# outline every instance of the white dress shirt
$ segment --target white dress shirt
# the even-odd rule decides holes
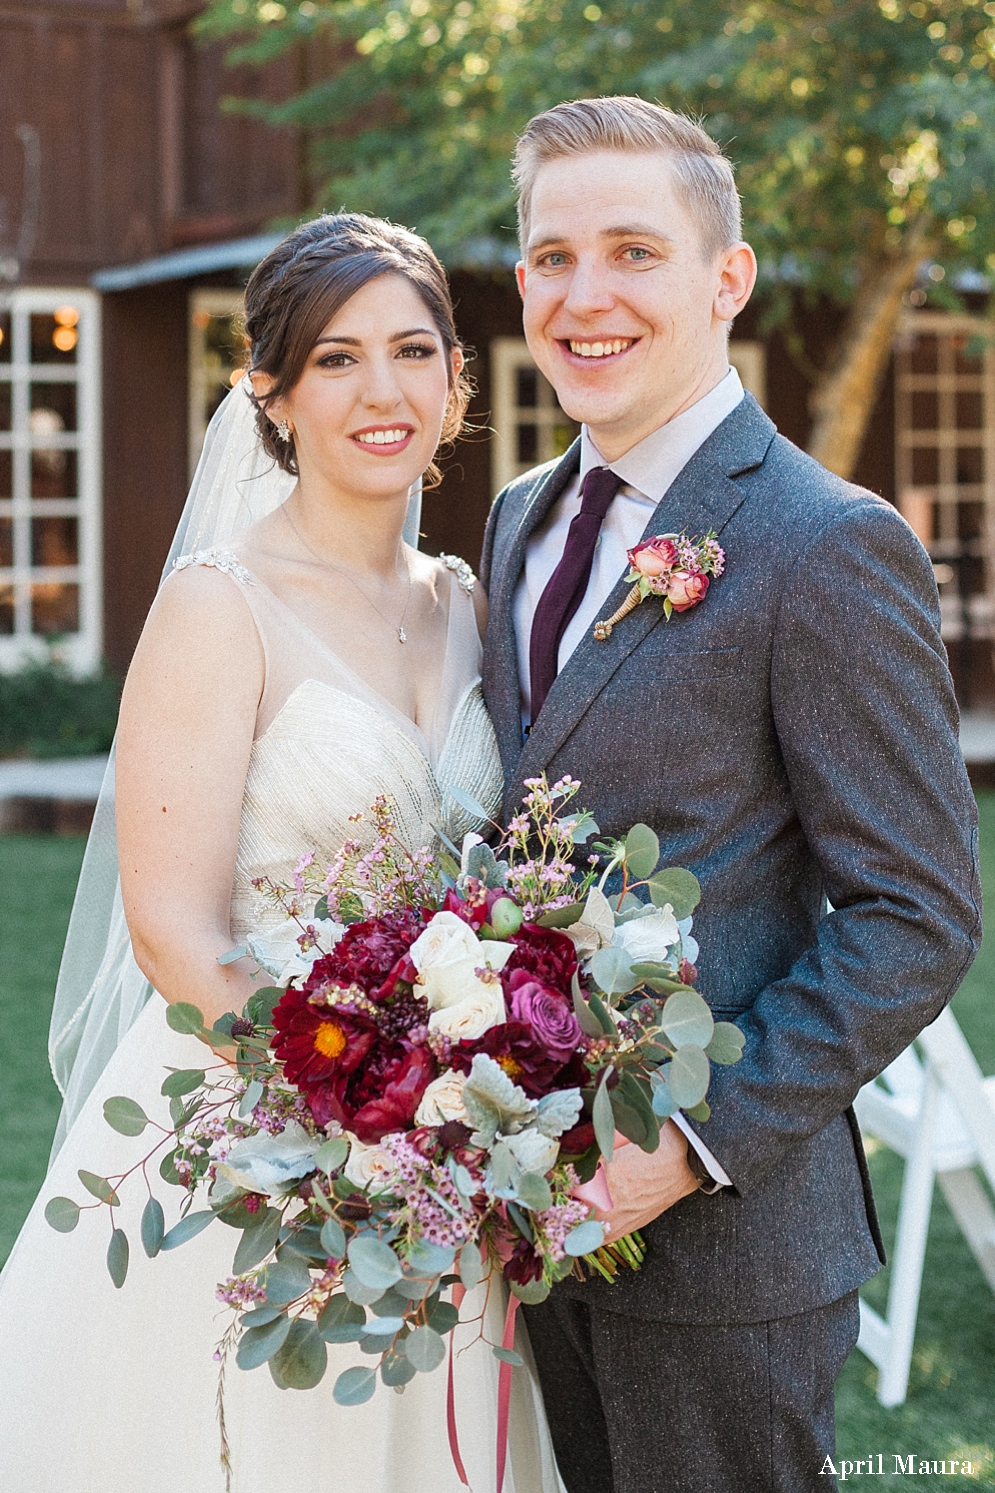
[[[732,370],[706,395],[666,424],[658,428],[614,462],[607,463],[595,445],[586,426],[582,426],[580,468],[552,508],[545,524],[528,541],[523,572],[513,601],[523,725],[530,720],[530,636],[536,606],[563,553],[570,522],[580,509],[582,482],[591,468],[608,465],[623,481],[603,521],[584,598],[564,632],[559,649],[558,666],[560,670],[602,613],[606,599],[628,568],[627,551],[638,542],[659,502],[698,448],[741,402],[744,392],[737,370]],[[724,1186],[732,1185],[726,1172],[678,1112],[673,1119],[701,1157],[713,1178]]]

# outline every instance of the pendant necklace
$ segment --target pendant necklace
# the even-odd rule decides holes
[[[345,570],[317,554],[303,536],[294,522],[285,503],[282,510],[294,534],[300,543],[318,563],[331,569],[350,581],[372,608],[391,629],[396,631],[399,643],[404,645],[407,641],[407,635],[404,629],[404,624],[410,602],[412,586],[410,568],[406,563],[406,567],[408,583],[406,599],[399,623],[395,625],[389,620],[372,600],[356,579]]]

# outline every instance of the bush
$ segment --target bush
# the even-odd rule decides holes
[[[51,659],[43,663],[33,663],[12,674],[0,674],[0,757],[60,758],[92,755],[108,751],[115,731],[122,681],[106,669],[85,678],[74,678],[63,665]]]

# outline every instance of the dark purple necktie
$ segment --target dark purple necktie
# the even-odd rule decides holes
[[[558,672],[558,652],[563,633],[583,600],[589,580],[595,549],[603,520],[614,497],[623,480],[607,467],[596,467],[589,471],[583,482],[580,509],[571,522],[562,556],[540,598],[534,615],[530,639],[531,718],[534,724]]]

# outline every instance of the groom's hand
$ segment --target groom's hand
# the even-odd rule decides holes
[[[687,1164],[687,1141],[671,1120],[661,1127],[660,1144],[655,1152],[648,1154],[634,1144],[619,1145],[607,1167],[608,1186],[613,1202],[610,1213],[598,1213],[599,1217],[608,1224],[607,1242],[611,1242],[645,1226],[681,1199],[698,1189],[700,1183]]]

